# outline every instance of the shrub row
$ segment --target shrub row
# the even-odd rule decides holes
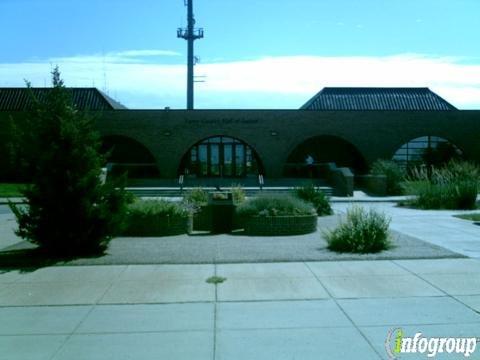
[[[417,168],[412,171],[405,185],[407,193],[415,196],[409,200],[404,204],[414,207],[424,209],[475,209],[477,196],[480,186],[480,170],[476,165],[466,162],[451,161],[443,167],[439,168],[429,168],[427,167]]]
[[[330,205],[328,197],[318,188],[311,184],[309,184],[302,187],[296,188],[294,194],[299,198],[303,200],[312,204],[317,212],[318,216],[322,216],[331,215],[333,212]]]
[[[373,163],[370,171],[372,175],[384,175],[386,178],[386,190],[388,195],[399,195],[403,193],[402,183],[403,183],[406,174],[404,169],[401,168],[396,162],[389,160],[378,160]]]
[[[232,186],[232,199],[237,206],[233,222],[234,228],[245,228],[247,233],[252,234],[272,235],[308,233],[316,229],[316,215],[331,215],[332,211],[328,199],[323,192],[311,185],[296,189],[292,195],[275,195],[263,194],[246,201],[244,189],[239,186]],[[195,188],[185,193],[183,201],[179,203],[152,200],[146,201],[137,201],[128,208],[126,224],[123,234],[127,236],[162,236],[188,232],[190,229],[208,231],[212,229],[212,215],[208,203],[208,194],[203,188]]]
[[[181,234],[190,232],[192,227],[192,221],[191,214],[188,208],[178,203],[169,202],[162,200],[144,200],[140,201],[136,201],[128,207],[125,225],[123,233],[124,236],[165,236]]]
[[[397,195],[403,192],[414,197],[403,204],[422,209],[472,209],[476,208],[476,200],[480,187],[480,168],[475,164],[464,161],[456,160],[452,160],[445,164],[435,166],[437,167],[423,165],[410,168],[407,173],[404,169],[400,168],[394,161],[384,160],[378,160],[372,165],[371,173],[375,175],[382,175],[386,176],[387,186],[387,193],[390,195]]]
[[[316,215],[316,212],[312,205],[298,198],[288,195],[272,195],[266,194],[251,199],[239,205],[236,211],[238,215],[242,217],[255,216],[293,216],[312,215]]]
[[[317,213],[311,204],[292,196],[284,196],[264,195],[248,201],[238,206],[237,216],[242,219],[245,232],[250,235],[271,236],[304,234],[314,232],[317,226]],[[339,252],[368,253],[377,252],[386,249],[390,246],[388,231],[390,220],[383,214],[373,210],[367,211],[360,207],[353,207],[347,211],[346,220],[341,222],[334,230],[323,232],[327,240],[329,249]],[[151,200],[141,201],[137,200],[128,207],[126,224],[123,232],[123,236],[165,236],[189,233],[192,229],[192,210],[183,203],[176,203],[159,200]]]
[[[208,201],[208,193],[204,188],[198,187],[186,191],[183,198],[183,202],[189,205],[194,208],[198,208],[198,207],[207,205]],[[232,185],[231,190],[234,204],[240,204],[245,201],[246,197],[244,189],[240,186],[236,185]]]

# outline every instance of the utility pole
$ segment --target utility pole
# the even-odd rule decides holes
[[[204,34],[203,28],[195,29],[195,21],[193,13],[193,0],[184,0],[184,3],[187,8],[187,28],[178,28],[177,33],[177,37],[185,39],[188,43],[187,88],[187,110],[194,110],[194,67],[195,63],[194,46],[194,42],[195,40],[203,38]]]

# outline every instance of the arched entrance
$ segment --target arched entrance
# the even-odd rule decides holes
[[[262,169],[259,158],[253,149],[246,143],[238,139],[226,136],[214,136],[203,140],[192,146],[184,156],[179,169],[179,173],[193,177],[206,178],[241,178],[251,175],[253,176],[262,173]]]
[[[148,149],[141,143],[129,137],[115,135],[113,136],[107,136],[102,138],[102,144],[101,149],[102,153],[107,154],[107,166],[112,174],[117,175],[127,173],[129,178],[156,178],[160,176],[156,162],[154,157]]]
[[[358,174],[366,172],[368,168],[366,161],[362,155],[355,146],[340,137],[327,135],[322,135],[308,139],[297,146],[290,154],[284,167],[284,176],[289,177],[300,177],[311,176],[312,168],[317,168],[327,163],[334,163],[339,167],[348,167]],[[316,176],[319,176],[318,171],[314,171]]]

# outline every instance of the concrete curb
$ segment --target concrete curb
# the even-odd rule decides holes
[[[0,205],[8,205],[10,201],[10,203],[18,204],[22,204],[26,203],[25,199],[21,198],[0,198]]]
[[[8,197],[6,198],[0,198],[0,205],[6,205],[10,202],[16,204],[24,204],[26,203],[25,199],[17,197],[13,197],[9,198]]]
[[[378,197],[366,198],[344,197],[331,197],[330,200],[331,203],[398,203],[406,200],[410,197],[405,197],[401,196],[403,197],[383,197],[385,198]]]
[[[405,200],[409,198],[405,196],[399,197],[363,197],[359,198],[355,197],[331,197],[329,202],[336,203],[389,203],[397,203]],[[9,202],[16,204],[24,204],[26,203],[25,199],[19,198],[0,198],[0,205],[8,205]],[[174,200],[180,200],[180,198],[162,197],[143,197],[146,199],[160,199],[176,201]]]

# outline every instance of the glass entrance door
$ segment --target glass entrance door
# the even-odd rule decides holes
[[[193,174],[202,177],[243,177],[249,174],[256,174],[258,170],[257,162],[252,150],[248,145],[234,138],[220,136],[210,138],[205,140],[191,148],[184,161],[186,165],[184,170],[185,174]]]
[[[244,176],[245,168],[245,146],[242,144],[235,144],[235,176]]]
[[[223,147],[223,176],[230,177],[234,175],[233,149],[232,144],[224,144]]]
[[[208,159],[208,146],[204,144],[202,144],[198,146],[198,166],[199,172],[198,172],[200,176],[207,176],[209,172]]]
[[[222,165],[220,161],[220,144],[210,144],[209,148],[210,152],[209,163],[209,172],[210,176],[212,176],[216,177],[221,175],[221,169]]]

